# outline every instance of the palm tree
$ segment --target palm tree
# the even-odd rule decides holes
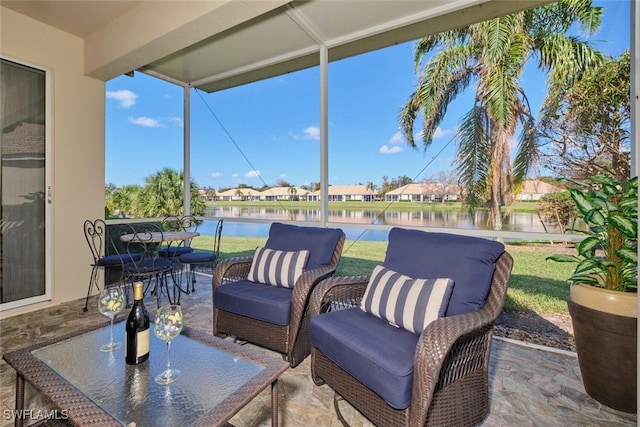
[[[377,189],[377,187],[374,183],[373,181],[368,181],[366,185],[366,189],[372,193],[371,197],[367,199],[369,200],[367,201],[373,201],[375,197],[375,193]]]
[[[465,200],[472,209],[489,201],[492,229],[502,229],[501,206],[510,204],[536,160],[537,148],[533,130],[535,121],[520,81],[525,64],[534,58],[538,60],[538,67],[546,72],[548,93],[552,94],[578,80],[584,72],[601,62],[601,55],[586,42],[566,33],[576,23],[589,34],[599,27],[603,9],[592,6],[591,0],[562,0],[555,3],[423,38],[416,44],[414,61],[418,71],[427,54],[436,51],[426,61],[420,73],[417,88],[403,107],[399,119],[402,131],[410,146],[416,147],[413,135],[415,118],[421,112],[424,123],[422,137],[425,150],[429,147],[435,132],[445,115],[449,104],[461,93],[473,85],[475,90],[475,98],[470,110],[464,115],[456,133],[457,155],[454,161],[456,173],[465,189]],[[512,162],[510,143],[519,127],[521,131],[515,157]]]
[[[289,198],[290,200],[294,200],[297,193],[297,189],[295,186],[291,185],[289,185],[287,191],[290,196]]]
[[[183,187],[184,177],[183,173],[169,168],[166,168],[146,178],[146,185],[141,191],[138,203],[141,215],[148,218],[168,216],[169,215],[181,215],[184,213],[183,200]],[[206,204],[199,197],[197,184],[192,181],[190,187],[190,209],[192,215],[203,215]]]
[[[135,185],[126,185],[122,187],[113,189],[106,200],[107,209],[111,215],[117,213],[118,217],[123,218],[136,215],[136,203],[142,190],[142,187]]]

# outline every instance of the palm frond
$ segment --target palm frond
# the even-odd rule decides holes
[[[521,122],[522,129],[520,134],[513,168],[514,174],[513,178],[516,189],[520,188],[520,184],[524,183],[532,167],[537,165],[539,157],[539,153],[535,129],[535,122],[532,116],[523,114]]]
[[[418,87],[407,103],[402,108],[399,120],[402,131],[411,146],[415,146],[413,135],[415,120],[419,111],[422,113],[424,124],[422,139],[426,147],[430,144],[432,137],[445,114],[451,101],[468,86],[473,73],[467,64],[470,53],[470,47],[462,45],[440,52],[431,57],[421,74]]]
[[[491,149],[490,138],[486,130],[490,128],[489,119],[484,108],[477,103],[462,119],[460,127],[456,134],[456,140],[458,144],[458,152],[454,163],[459,180],[466,192],[465,197],[467,204],[477,207],[486,200],[486,194],[489,183]]]
[[[417,98],[417,92],[414,92],[409,98],[409,100],[402,106],[399,118],[400,129],[408,144],[412,147],[416,147],[413,134],[414,125],[417,114],[420,109],[419,101]]]
[[[422,64],[425,55],[440,47],[442,50],[446,50],[449,46],[458,45],[464,45],[469,32],[469,26],[460,28],[421,38],[416,44],[414,48],[414,61],[416,72]]]

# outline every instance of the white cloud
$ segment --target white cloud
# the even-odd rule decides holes
[[[402,148],[399,146],[394,146],[390,147],[386,145],[384,145],[380,147],[379,152],[383,154],[391,154],[398,153],[402,151]]]
[[[244,176],[248,178],[255,178],[260,176],[260,171],[258,170],[253,170],[246,172]]]
[[[213,173],[210,175],[214,178],[220,178],[224,176],[223,173],[217,172]]]
[[[233,175],[232,173],[232,178],[234,178],[234,179],[239,177],[241,175],[238,173],[234,173]]]
[[[432,139],[435,139],[445,137],[450,135],[454,133],[454,129],[442,129],[442,128],[438,126],[435,131],[433,135]],[[423,128],[415,133],[414,134],[414,140],[416,144],[422,142]]]
[[[287,177],[287,174],[283,173],[282,172],[279,176],[279,178],[284,179]]]
[[[447,136],[453,133],[453,130],[449,129],[443,129],[439,127],[437,127],[435,132],[434,133],[433,138],[440,138],[446,136]]]
[[[106,98],[115,100],[119,102],[121,107],[126,109],[129,108],[135,104],[137,98],[137,94],[128,90],[120,90],[116,91],[106,91]]]
[[[290,137],[294,140],[299,140],[300,138],[300,137],[292,132],[289,132]]]
[[[183,123],[182,118],[178,117],[170,117],[166,119],[167,121],[176,125],[182,127]]]
[[[166,126],[157,120],[147,117],[142,116],[140,117],[129,117],[128,121],[133,124],[134,124],[146,127],[158,127],[162,128]]]
[[[304,138],[306,139],[319,140],[320,138],[320,131],[319,127],[311,126],[304,129]]]
[[[391,144],[400,144],[404,142],[405,142],[404,136],[403,136],[401,132],[398,131],[390,138],[388,142]]]

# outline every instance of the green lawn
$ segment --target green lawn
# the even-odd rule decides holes
[[[567,313],[566,299],[569,291],[569,286],[566,280],[573,272],[574,266],[570,264],[547,261],[545,258],[553,252],[553,248],[533,251],[511,246],[509,250],[514,259],[514,265],[505,303],[505,310],[530,311],[541,313]],[[355,242],[349,240],[345,242],[341,260],[337,270],[337,275],[369,275],[375,265],[382,262],[386,248],[386,242],[360,241]],[[221,258],[252,255],[256,247],[264,244],[267,238],[239,237],[230,237],[224,236],[221,242]],[[194,249],[209,250],[212,246],[212,238],[207,236],[201,236],[193,242]]]

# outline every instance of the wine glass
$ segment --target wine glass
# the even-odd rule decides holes
[[[115,342],[113,335],[113,324],[115,316],[123,310],[125,303],[125,294],[121,287],[110,287],[112,288],[103,289],[100,293],[98,301],[98,311],[110,319],[110,342],[101,346],[100,350],[104,352],[109,352],[117,350],[122,346],[122,342]]]
[[[167,369],[155,377],[156,383],[165,385],[178,380],[181,374],[179,370],[171,368],[170,361],[170,350],[172,340],[179,335],[183,328],[183,317],[180,305],[166,305],[158,309],[156,315],[154,325],[154,330],[157,337],[167,342]]]

